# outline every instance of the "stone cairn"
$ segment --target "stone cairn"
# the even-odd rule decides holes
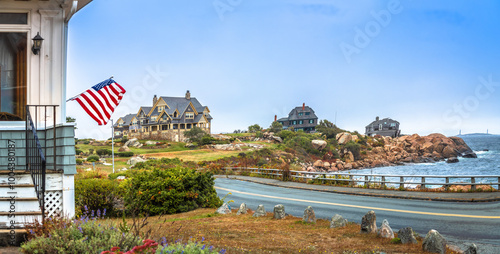
[[[281,204],[279,204],[274,207],[274,214],[273,218],[276,219],[284,219],[286,215],[285,212],[285,207]]]
[[[437,253],[444,254],[446,253],[446,245],[447,243],[445,239],[438,231],[434,230],[430,230],[425,237],[422,246],[423,250],[426,251],[433,253]]]
[[[409,243],[413,244],[417,244],[418,242],[415,236],[413,229],[410,227],[406,227],[401,229],[400,229],[397,234],[400,239],[402,244],[406,244]]]
[[[394,233],[392,229],[389,225],[389,222],[385,219],[384,219],[380,228],[378,232],[378,235],[383,238],[387,238],[392,239],[394,238]]]
[[[217,209],[215,213],[220,214],[229,214],[231,213],[231,209],[229,205],[226,203],[225,202],[222,206]]]
[[[303,222],[310,223],[316,223],[316,218],[315,213],[312,207],[310,206],[309,206],[305,209],[303,217]]]
[[[259,217],[266,216],[266,212],[264,207],[261,203],[261,205],[259,205],[257,209],[252,216],[255,217]]]
[[[334,228],[345,227],[347,224],[347,219],[344,219],[341,215],[337,214],[335,214],[332,218],[330,224],[330,228]]]
[[[375,212],[373,211],[371,211],[362,217],[361,228],[361,233],[377,233],[376,218]]]
[[[247,214],[248,210],[247,205],[244,203],[243,202],[240,206],[239,211],[238,209],[237,215],[246,214]]]

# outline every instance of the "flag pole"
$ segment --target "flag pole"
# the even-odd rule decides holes
[[[115,168],[114,153],[114,126],[113,119],[111,119],[112,126],[111,124],[112,132],[112,163],[113,173],[115,173]]]

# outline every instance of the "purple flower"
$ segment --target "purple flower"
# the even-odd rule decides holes
[[[97,217],[100,218],[101,216],[101,212],[98,208],[97,213]]]
[[[206,246],[207,245],[203,245],[201,249],[204,250]]]
[[[104,208],[102,216],[103,218],[106,214],[106,208]]]
[[[202,243],[205,239],[203,236],[201,241]]]
[[[83,235],[83,230],[80,225],[78,228],[81,234],[82,233]]]

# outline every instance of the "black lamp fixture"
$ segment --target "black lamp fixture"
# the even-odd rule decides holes
[[[33,54],[38,55],[39,51],[40,51],[42,42],[44,40],[40,35],[38,31],[37,34],[32,40],[33,40],[33,44],[32,49]]]

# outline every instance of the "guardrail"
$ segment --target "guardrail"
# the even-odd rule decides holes
[[[472,191],[475,191],[477,185],[490,185],[493,189],[495,185],[500,191],[500,176],[496,175],[463,175],[459,176],[455,175],[393,175],[369,174],[341,173],[312,172],[304,171],[296,171],[290,170],[291,178],[293,179],[316,180],[320,180],[324,182],[328,181],[345,182],[345,185],[351,187],[362,184],[368,188],[372,185],[378,185],[383,188],[392,186],[395,187],[404,188],[413,185],[420,185],[420,188],[426,188],[429,186],[444,186],[447,191],[451,185],[470,185]],[[282,177],[283,169],[244,168],[240,167],[229,167],[224,169],[238,170],[252,174],[258,174],[264,176],[270,176],[275,178]],[[431,179],[433,181],[427,181]]]

